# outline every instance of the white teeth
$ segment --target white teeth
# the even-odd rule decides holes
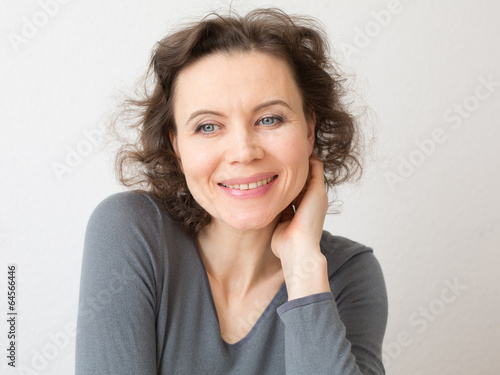
[[[249,184],[242,184],[230,185],[220,184],[231,189],[244,190],[249,190],[257,188],[267,184],[275,178],[271,177],[260,181],[248,183]]]

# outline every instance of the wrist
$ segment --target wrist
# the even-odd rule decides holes
[[[331,291],[328,278],[327,267],[327,261],[324,255],[320,251],[296,252],[287,252],[287,254],[282,260],[282,264],[288,295],[288,300],[290,300],[314,294]]]

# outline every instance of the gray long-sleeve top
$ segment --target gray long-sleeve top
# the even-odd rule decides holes
[[[387,297],[383,274],[371,248],[343,237],[324,232],[320,244],[322,252],[327,259],[331,292],[319,293],[289,301],[285,282],[248,334],[237,343],[229,344],[222,339],[207,274],[194,239],[184,234],[179,223],[173,221],[163,206],[152,194],[143,192],[124,192],[111,195],[97,206],[90,217],[86,230],[81,278],[76,339],[76,375],[112,374],[123,375],[208,374],[269,375],[384,374],[381,352],[387,319]]]

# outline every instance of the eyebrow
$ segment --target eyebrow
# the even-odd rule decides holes
[[[260,104],[253,108],[253,112],[255,112],[259,110],[270,106],[277,105],[281,105],[290,109],[292,109],[286,102],[280,99],[275,99],[277,100],[272,100],[264,102]],[[211,114],[213,115],[222,116],[222,113],[215,111],[203,109],[201,109],[192,113],[187,120],[185,125],[186,125],[194,118],[204,114]]]

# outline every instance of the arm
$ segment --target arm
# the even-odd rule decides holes
[[[154,309],[155,303],[153,261],[150,256],[150,246],[156,246],[154,239],[150,238],[148,227],[156,228],[155,219],[145,213],[152,207],[146,197],[129,193],[117,193],[99,204],[90,217],[86,230],[80,286],[76,342],[76,375],[105,374],[117,374],[152,375],[156,373],[155,313]]]
[[[299,374],[384,374],[381,358],[381,347],[387,319],[387,297],[382,273],[379,264],[367,248],[360,255],[354,256],[341,267],[349,271],[338,270],[329,281],[327,260],[321,252],[320,243],[324,219],[328,205],[328,199],[324,185],[323,164],[313,156],[310,160],[310,176],[303,190],[295,202],[297,209],[295,213],[285,210],[273,235],[272,250],[282,263],[289,300],[276,310],[285,324],[286,375]]]
[[[378,262],[371,251],[367,251],[353,257],[348,261],[330,278],[331,292],[319,293],[288,301],[276,309],[285,326],[285,340],[286,374],[315,374],[319,375],[334,374],[385,374],[381,356],[383,338],[387,320],[387,297],[383,275]]]

